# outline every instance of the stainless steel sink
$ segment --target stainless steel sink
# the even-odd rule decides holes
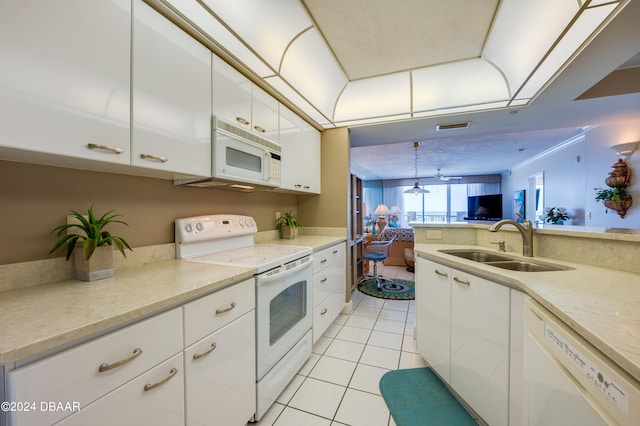
[[[571,268],[559,265],[554,265],[522,261],[518,261],[512,260],[514,261],[491,262],[487,264],[499,268],[521,272],[534,272],[557,271],[568,270],[573,268]]]
[[[574,269],[566,266],[540,262],[524,261],[517,260],[507,256],[500,255],[490,252],[480,250],[468,249],[454,249],[452,250],[439,250],[443,253],[470,260],[503,269],[521,272],[536,272],[559,271]]]
[[[478,262],[487,263],[485,262],[506,261],[510,261],[514,259],[506,256],[496,255],[494,253],[476,250],[466,250],[462,249],[460,250],[441,250],[442,253],[450,254],[454,256],[459,257]]]

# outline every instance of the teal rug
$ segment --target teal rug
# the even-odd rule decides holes
[[[363,293],[374,297],[386,299],[399,300],[411,300],[415,299],[415,285],[413,281],[398,279],[391,280],[386,278],[379,290],[376,282],[374,278],[369,278],[363,280],[358,283],[358,290]]]
[[[442,425],[450,426],[477,425],[477,423],[447,389],[429,367],[396,370],[385,373],[381,378],[379,386],[383,397],[397,426]]]

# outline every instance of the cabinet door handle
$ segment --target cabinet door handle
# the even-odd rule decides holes
[[[327,261],[327,259],[323,259],[323,261],[322,259],[320,263],[326,263]]]
[[[297,188],[301,188],[303,186],[300,184],[295,184],[294,186]]]
[[[211,344],[210,348],[208,348],[205,352],[199,353],[195,353],[193,356],[193,360],[197,360],[209,354],[214,350],[215,350],[217,345],[215,342]]]
[[[155,383],[151,384],[147,384],[143,387],[145,392],[150,391],[162,385],[167,382],[171,379],[176,375],[178,371],[177,368],[172,368],[168,376]]]
[[[467,286],[470,286],[470,282],[467,280],[462,279],[457,277],[454,277],[453,280],[460,284]]]
[[[121,154],[123,153],[123,149],[115,147],[99,144],[92,143],[88,143],[87,146],[90,149],[96,149],[108,151],[112,152],[116,154]]]
[[[140,348],[136,348],[132,354],[120,360],[110,364],[104,363],[100,365],[98,371],[102,373],[113,369],[121,366],[133,360],[143,353],[143,350]]]
[[[326,277],[322,279],[321,278],[320,282],[323,283],[327,281],[327,278]]]
[[[321,311],[321,315],[325,315],[328,311],[328,310],[329,309],[325,308]]]
[[[238,305],[234,302],[232,302],[228,307],[224,308],[219,308],[215,310],[216,315],[222,314],[227,312],[235,308]]]
[[[244,125],[249,125],[249,121],[246,119],[242,117],[238,116],[235,120]]]
[[[306,186],[305,184],[304,189],[308,189],[306,190],[310,189],[310,186]]]
[[[338,250],[334,250],[333,249],[332,254],[337,254],[338,252]]]
[[[448,277],[448,274],[444,272],[442,272],[436,269],[434,272],[436,272],[434,273],[441,277],[446,277],[444,278]]]
[[[258,125],[255,125],[254,128],[257,131],[263,133],[267,132],[266,131],[264,128]]]
[[[164,163],[168,161],[167,157],[162,156],[158,156],[150,154],[141,153],[140,156],[140,158],[145,159],[158,161]]]

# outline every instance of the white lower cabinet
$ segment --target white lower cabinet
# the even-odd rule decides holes
[[[34,402],[29,409],[9,412],[7,426],[84,425],[210,425],[245,425],[254,415],[256,409],[255,280],[249,279],[242,282],[79,345],[10,371],[6,372],[6,400],[23,406],[26,401]]]
[[[182,351],[183,346],[182,323],[182,314],[180,309],[174,309],[51,356],[11,371],[7,375],[7,396],[9,401],[22,402],[26,401],[63,403],[76,403],[81,412],[66,410],[42,410],[38,404],[33,411],[18,411],[10,413],[9,424],[13,426],[18,425],[50,425],[70,415],[76,416],[95,401],[110,393],[118,393],[116,389],[144,373],[154,368]],[[154,374],[149,377],[149,382],[159,381],[163,374]],[[103,418],[100,422],[86,424],[116,424]],[[113,411],[122,410],[121,406],[113,405],[109,409]],[[182,389],[182,380],[172,380],[181,384],[180,393]],[[144,392],[141,388],[136,391],[143,396]],[[180,375],[183,366],[178,365]]]
[[[490,425],[508,425],[509,399],[510,288],[419,257],[416,262],[416,330],[418,351],[433,368],[456,392],[470,406]]]
[[[255,310],[252,311],[185,349],[185,361],[186,425],[245,425],[255,413],[256,405],[255,342]]]
[[[343,309],[345,301],[346,283],[346,250],[345,243],[340,243],[313,254],[314,255],[313,274],[313,343],[315,343],[337,317]]]
[[[183,355],[180,353],[114,391],[110,393],[57,424],[67,426],[106,425],[139,425],[172,426],[184,424],[184,382]]]

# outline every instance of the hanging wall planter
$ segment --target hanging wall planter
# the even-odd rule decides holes
[[[633,201],[631,195],[625,190],[630,183],[631,175],[631,170],[623,160],[619,159],[612,167],[614,169],[604,181],[611,189],[596,188],[596,201],[602,201],[606,208],[613,210],[623,218],[625,217],[627,211],[631,206]]]

